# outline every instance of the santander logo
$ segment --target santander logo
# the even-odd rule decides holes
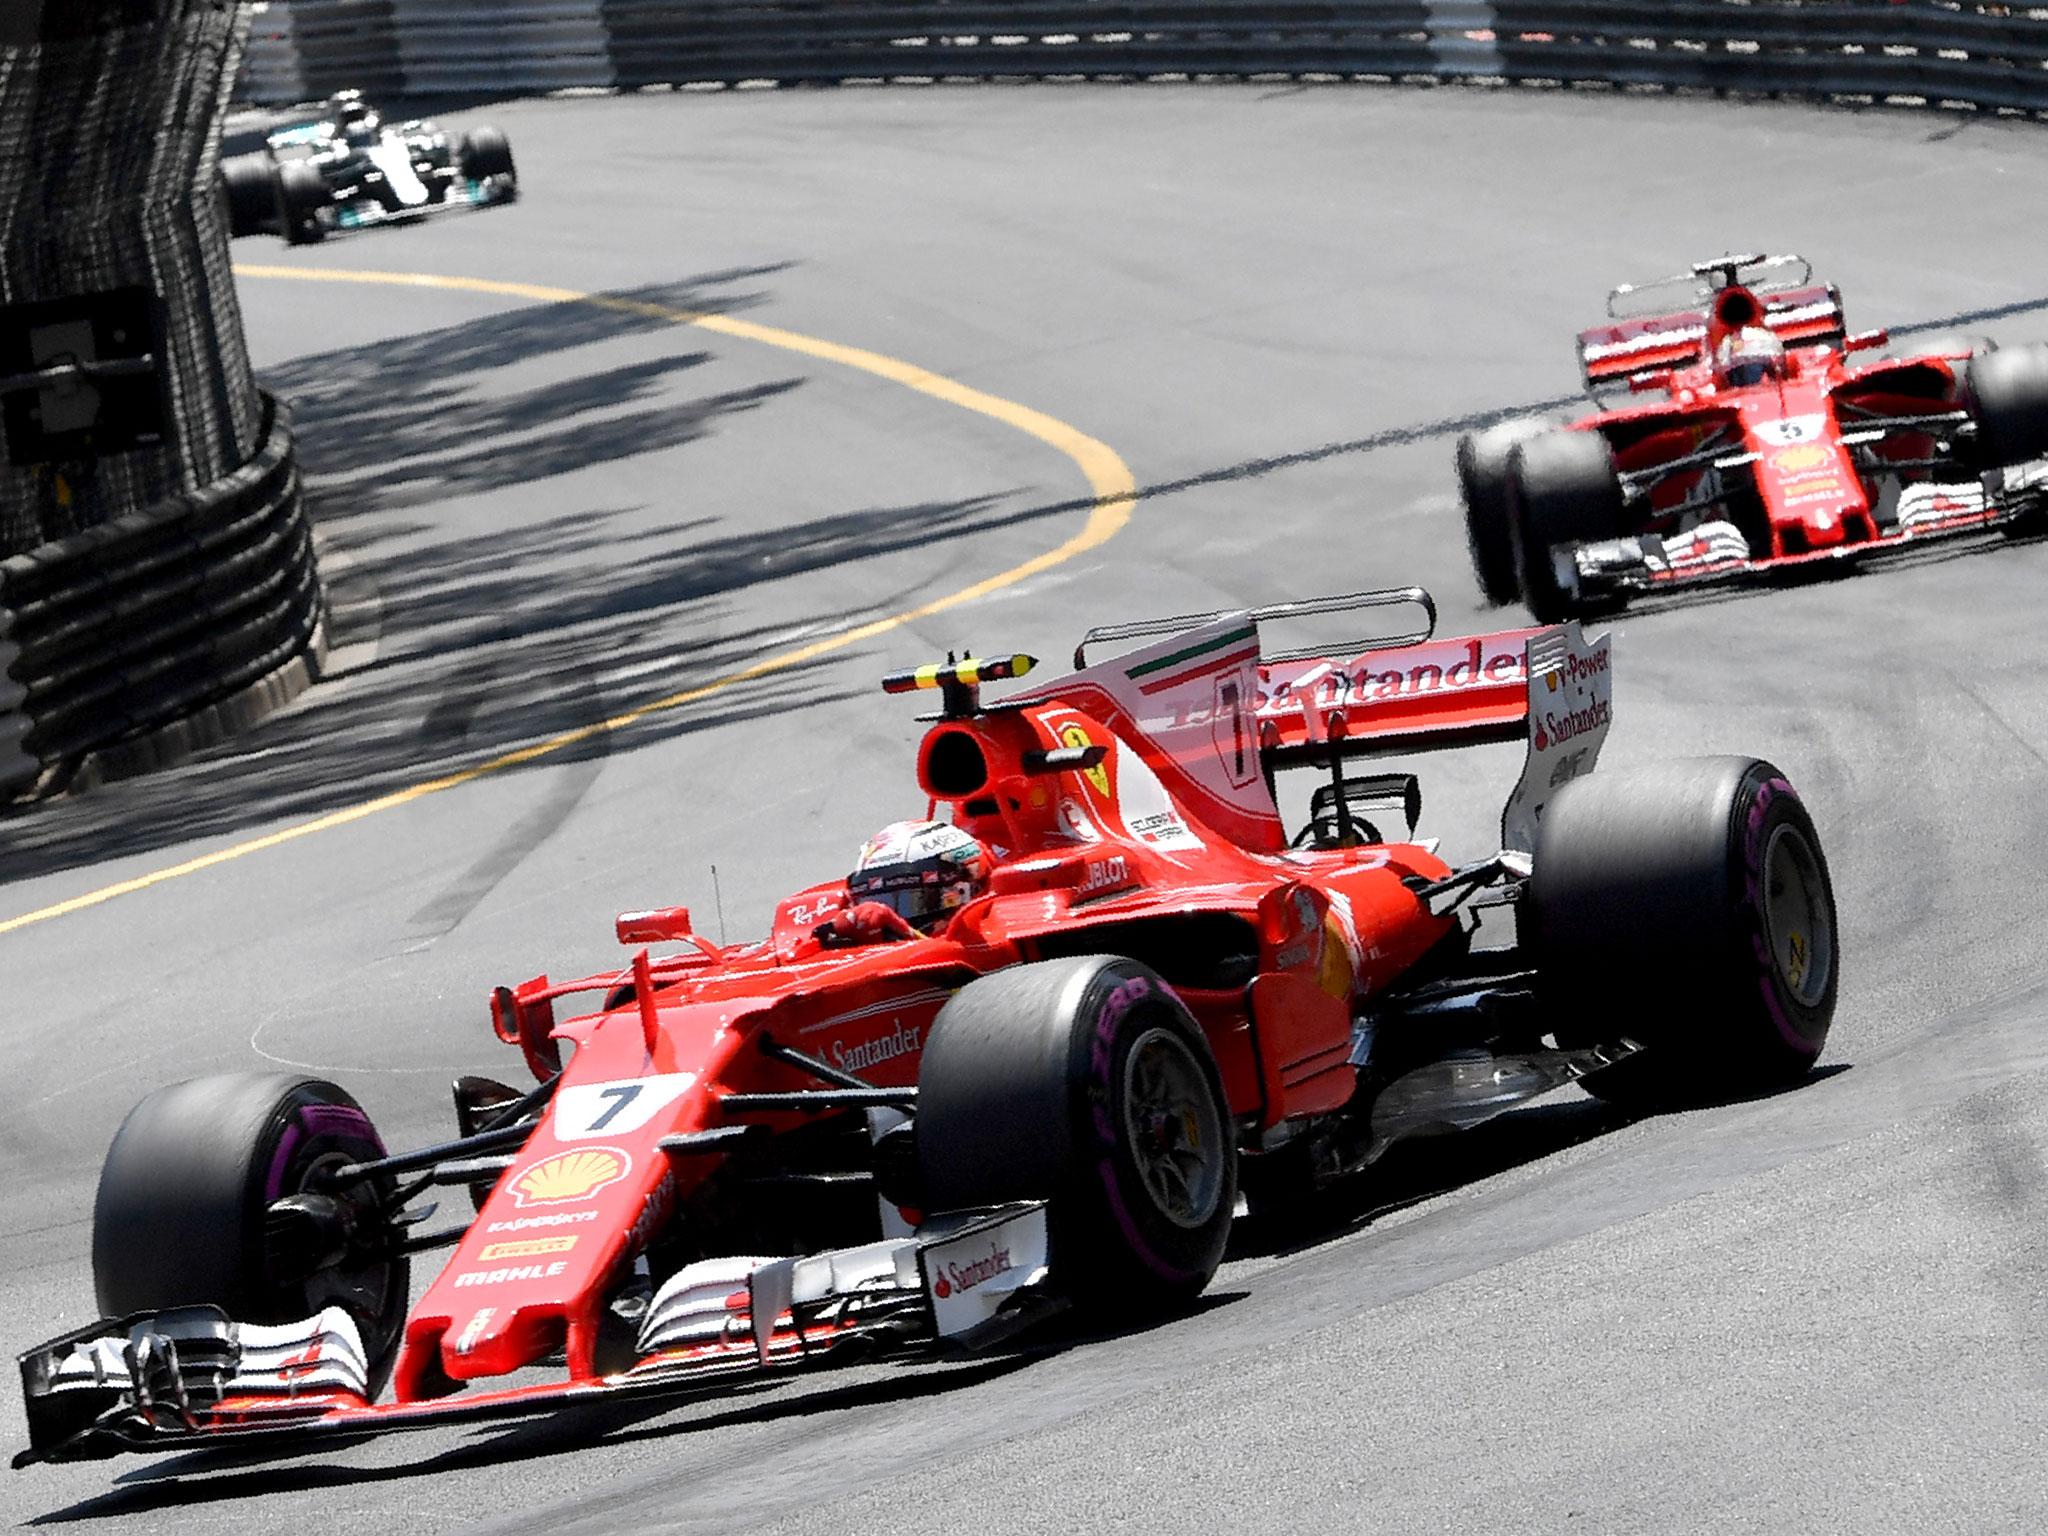
[[[943,1265],[933,1279],[932,1294],[940,1300],[971,1290],[999,1274],[1010,1271],[1013,1267],[1011,1252],[1007,1247],[997,1247],[992,1243],[988,1256],[965,1263],[949,1262]]]

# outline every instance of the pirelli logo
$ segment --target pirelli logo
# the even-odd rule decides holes
[[[483,1263],[529,1258],[566,1252],[574,1248],[579,1240],[577,1235],[571,1234],[486,1244],[477,1261]]]

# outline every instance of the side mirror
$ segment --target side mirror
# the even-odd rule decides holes
[[[535,1077],[541,1081],[559,1074],[563,1067],[560,1044],[552,1037],[555,1024],[552,990],[546,976],[538,976],[514,988],[494,987],[489,1000],[493,1030],[504,1042],[520,1046]]]
[[[1878,348],[1887,345],[1890,339],[1888,329],[1879,329],[1851,334],[1843,340],[1843,349],[1845,354]]]
[[[677,907],[621,913],[616,918],[616,933],[621,945],[636,946],[658,943],[689,940],[694,937],[688,908]]]

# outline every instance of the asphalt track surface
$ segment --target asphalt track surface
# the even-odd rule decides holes
[[[7,1339],[21,1347],[91,1317],[87,1216],[101,1151],[128,1105],[156,1084],[212,1070],[310,1064],[350,1085],[397,1142],[443,1133],[452,1074],[514,1069],[486,1032],[487,985],[614,964],[613,911],[681,900],[736,936],[760,929],[777,894],[843,867],[872,827],[914,811],[911,710],[875,692],[877,674],[968,643],[1062,658],[1086,623],[1414,580],[1436,591],[1448,633],[1485,627],[1449,494],[1459,424],[1572,393],[1570,339],[1611,284],[1732,247],[1804,250],[1847,291],[1853,322],[2048,336],[2039,204],[2045,139],[2021,125],[1605,94],[1150,86],[742,93],[506,105],[528,195],[518,206],[293,251],[245,240],[243,262],[436,274],[607,295],[610,308],[443,287],[244,281],[249,334],[270,384],[297,399],[338,615],[337,675],[264,730],[181,771],[38,809],[5,825],[3,922],[366,803],[1013,569],[1088,528],[1096,486],[1048,442],[900,383],[651,312],[713,312],[880,352],[1048,414],[1115,450],[1144,492],[1116,537],[996,593],[479,778],[0,935],[9,1085],[0,1222]],[[1311,1241],[1275,1248],[1248,1224],[1203,1313],[1148,1333],[939,1368],[869,1368],[706,1403],[403,1436],[256,1467],[196,1456],[32,1470],[0,1479],[7,1519],[112,1529],[555,1530],[2035,1530],[2048,1510],[2043,935],[2048,690],[2039,632],[2048,548],[1991,543],[1838,580],[1631,614],[1617,624],[1616,763],[1724,749],[1773,757],[1806,794],[1834,860],[1846,977],[1826,1073],[1780,1098],[1629,1124],[1570,1098],[1394,1164]],[[1429,829],[1476,851],[1513,766],[1498,749],[1431,765]]]

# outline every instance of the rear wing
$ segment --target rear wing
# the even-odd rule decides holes
[[[1334,777],[1327,797],[1333,804],[1346,796],[1341,766],[1346,758],[1525,739],[1529,746],[1521,773],[1502,813],[1502,848],[1526,853],[1532,850],[1541,813],[1560,786],[1592,770],[1612,719],[1611,637],[1588,644],[1575,621],[1560,625],[1390,647],[1346,659],[1317,657],[1263,663],[1259,723],[1263,759],[1270,771],[1287,766],[1328,766]]]
[[[1806,258],[1793,254],[1766,255],[1732,254],[1694,263],[1687,273],[1640,283],[1621,284],[1609,292],[1606,308],[1610,320],[1627,320],[1691,309],[1707,309],[1717,293],[1732,287],[1742,287],[1757,295],[1781,293],[1813,285],[1813,266]]]
[[[1699,308],[1612,322],[1579,332],[1577,356],[1589,391],[1625,386],[1637,378],[1660,371],[1693,366],[1704,361],[1709,322],[1705,305]],[[1846,336],[1846,320],[1840,292],[1830,283],[1759,295],[1763,307],[1762,322],[1786,347],[1842,344]]]
[[[1438,640],[1434,636],[1436,612],[1428,593],[1413,587],[1335,596],[1234,612],[1199,614],[1092,628],[1076,649],[1077,675],[1033,691],[1032,697],[1065,700],[1129,731],[1133,748],[1206,821],[1248,847],[1272,847],[1281,839],[1272,779],[1285,767],[1338,765],[1350,758],[1527,739],[1532,749],[1509,813],[1523,824],[1507,846],[1524,847],[1550,790],[1591,767],[1610,716],[1607,638],[1589,647],[1575,624]],[[1261,629],[1282,621],[1368,611],[1399,613],[1389,633],[1333,646],[1268,651]],[[1151,645],[1087,665],[1088,648],[1131,639],[1154,639]]]
[[[1283,656],[1261,661],[1256,711],[1262,758],[1273,768],[1327,760],[1333,748],[1349,757],[1397,750],[1414,751],[1519,738],[1527,721],[1527,646],[1551,631],[1520,629],[1485,635],[1364,649],[1356,654]]]

